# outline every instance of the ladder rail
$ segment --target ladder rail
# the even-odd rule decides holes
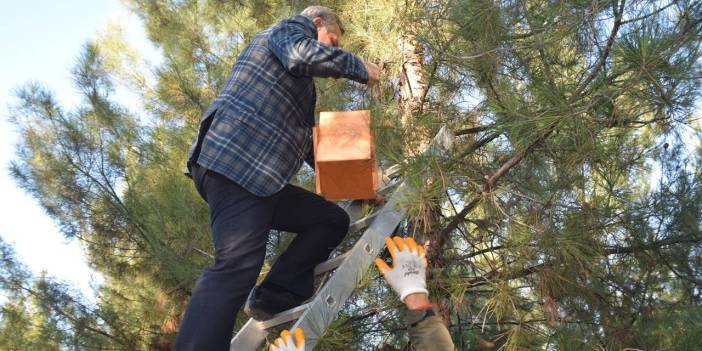
[[[378,219],[370,226],[349,252],[343,263],[330,278],[324,286],[308,305],[306,310],[294,325],[293,328],[301,327],[305,332],[305,340],[306,350],[312,350],[330,324],[334,321],[340,310],[353,292],[374,259],[384,246],[384,237],[393,231],[398,224],[404,219],[405,210],[397,205],[406,199],[404,192],[409,186],[408,184],[401,184],[396,193],[391,198],[381,212]]]
[[[385,245],[384,238],[394,231],[405,217],[406,209],[401,205],[417,192],[408,180],[404,180],[379,212],[376,218],[349,252],[346,258],[323,287],[307,305],[307,309],[294,324],[292,328],[302,328],[305,333],[305,349],[311,351],[324,334],[326,330],[337,317],[340,311],[374,261]],[[424,154],[437,156],[452,147],[453,134],[444,126],[435,137]]]

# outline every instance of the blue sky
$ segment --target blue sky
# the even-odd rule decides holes
[[[80,99],[70,77],[70,70],[78,56],[83,44],[91,39],[111,21],[120,23],[126,30],[126,38],[139,50],[154,53],[146,38],[140,21],[118,0],[41,0],[37,1],[3,0],[0,4],[0,45],[2,52],[0,59],[0,197],[0,235],[4,240],[13,244],[20,260],[36,273],[44,271],[51,275],[70,283],[87,295],[91,293],[90,282],[99,283],[102,278],[87,266],[80,243],[76,241],[67,241],[60,233],[57,227],[35,200],[17,187],[8,170],[9,161],[14,157],[17,135],[13,127],[8,121],[8,108],[14,101],[14,89],[29,81],[39,81],[53,91],[63,109],[70,109],[78,104]]]

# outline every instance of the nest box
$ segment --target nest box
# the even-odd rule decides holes
[[[378,178],[374,144],[370,126],[370,111],[328,112],[321,112],[318,125],[313,129],[313,136],[316,176],[316,191],[329,200],[354,199],[373,199],[377,188]]]

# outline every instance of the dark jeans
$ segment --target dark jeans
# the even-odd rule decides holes
[[[209,205],[212,235],[215,251],[215,264],[203,271],[192,292],[175,344],[175,350],[228,350],[236,316],[259,275],[264,260],[269,229],[298,233],[287,249],[277,260],[261,285],[282,288],[304,299],[313,295],[314,267],[328,258],[331,252],[344,238],[348,230],[349,218],[343,209],[315,194],[289,184],[279,192],[269,197],[257,197],[224,176],[195,165],[192,169],[192,175],[197,190]]]

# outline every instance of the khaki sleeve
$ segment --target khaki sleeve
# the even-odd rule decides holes
[[[455,350],[450,334],[440,318],[437,316],[431,316],[409,328],[409,337],[414,350],[421,351],[451,351]]]

